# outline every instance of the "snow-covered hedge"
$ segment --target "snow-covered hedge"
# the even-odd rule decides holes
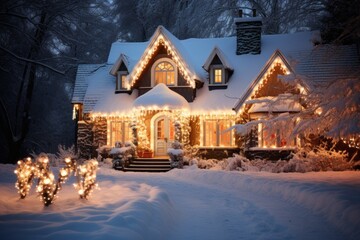
[[[326,150],[322,148],[319,148],[315,150],[306,152],[303,150],[293,154],[293,158],[289,160],[283,160],[273,161],[256,159],[254,160],[250,160],[240,155],[235,155],[229,158],[221,160],[211,159],[206,160],[197,158],[187,159],[187,163],[190,165],[196,165],[202,169],[219,169],[229,171],[264,171],[277,173],[284,172],[300,172],[323,171],[343,171],[352,169],[353,164],[346,159],[346,153],[342,152],[338,152],[330,150]]]

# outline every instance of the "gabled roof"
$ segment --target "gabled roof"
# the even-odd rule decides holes
[[[112,67],[110,71],[110,75],[111,74],[114,76],[116,76],[118,70],[122,63],[123,64],[124,64],[129,72],[132,71],[133,67],[133,66],[130,62],[129,57],[124,54],[120,54],[119,58],[116,61]]]
[[[277,49],[272,55],[263,68],[255,80],[252,82],[236,104],[234,108],[235,111],[239,111],[240,108],[244,106],[245,101],[249,99],[253,94],[258,86],[262,81],[262,80],[269,69],[271,69],[274,64],[278,62],[282,63],[283,66],[285,66],[287,75],[291,73],[293,73],[293,71],[289,63],[283,55],[279,49]]]
[[[227,59],[225,54],[222,52],[218,46],[215,46],[213,50],[211,52],[209,56],[205,62],[203,66],[203,67],[206,71],[210,71],[209,70],[210,65],[213,60],[215,56],[218,56],[223,65],[224,65],[225,69],[233,70],[233,69],[230,63]]]
[[[227,89],[208,90],[208,81],[204,81],[204,86],[196,91],[196,97],[193,102],[189,103],[192,114],[235,113],[232,108],[239,105],[239,101],[250,94],[248,89],[253,89],[259,79],[259,75],[263,74],[264,70],[273,59],[277,57],[295,75],[301,75],[306,77],[311,81],[330,81],[339,76],[345,76],[351,72],[346,66],[359,67],[360,63],[353,46],[341,46],[333,51],[318,46],[314,47],[312,41],[315,32],[301,32],[292,34],[262,35],[262,49],[261,54],[255,55],[250,54],[236,55],[236,37],[192,39],[179,40],[164,28],[160,26],[150,41],[130,43],[118,41],[112,44],[106,67],[99,63],[95,69],[92,64],[83,66],[79,64],[77,79],[75,85],[74,99],[84,100],[84,107],[88,112],[106,114],[126,113],[130,111],[137,96],[136,89],[130,94],[115,94],[115,77],[108,73],[122,54],[126,55],[134,67],[132,71],[135,75],[136,68],[135,63],[139,64],[142,58],[146,57],[148,52],[154,50],[152,41],[160,38],[167,39],[166,43],[172,47],[174,54],[181,54],[182,60],[186,61],[189,70],[200,79],[207,79],[208,73],[203,67],[208,60],[210,55],[217,53],[216,48],[234,70],[229,81]],[[340,75],[332,70],[340,68],[347,69],[347,73]],[[78,86],[82,86],[82,98],[79,94]],[[327,55],[326,61],[321,60]]]
[[[173,61],[177,64],[179,71],[184,77],[185,80],[195,89],[195,80],[202,80],[199,76],[195,71],[192,65],[191,58],[189,58],[186,51],[179,40],[162,26],[159,26],[151,38],[146,48],[131,72],[130,73],[127,78],[129,82],[129,87],[132,87],[138,79],[154,53],[160,44],[163,44],[168,51],[168,52],[172,57]]]

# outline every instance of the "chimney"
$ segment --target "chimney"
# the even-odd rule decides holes
[[[242,10],[239,10],[239,18],[235,18],[236,28],[237,43],[236,50],[236,55],[247,54],[261,54],[261,37],[262,17],[256,17],[256,9],[253,9],[253,17],[242,17]]]

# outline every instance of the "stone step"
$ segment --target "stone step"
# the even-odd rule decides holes
[[[169,159],[163,158],[138,158],[132,160],[129,166],[126,167],[122,170],[126,171],[147,172],[165,172],[171,170],[171,167]]]
[[[143,165],[168,165],[171,163],[168,161],[148,161],[138,160],[134,160],[130,162],[132,163],[130,164]]]
[[[126,167],[122,170],[124,171],[139,172],[166,172],[172,169],[170,167],[168,168],[138,168]]]

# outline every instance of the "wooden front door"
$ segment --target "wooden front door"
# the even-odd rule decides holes
[[[161,116],[156,119],[154,123],[155,127],[154,126],[155,131],[154,148],[155,156],[163,156],[167,155],[167,148],[171,147],[171,145],[174,141],[174,125],[170,118],[166,116]]]

